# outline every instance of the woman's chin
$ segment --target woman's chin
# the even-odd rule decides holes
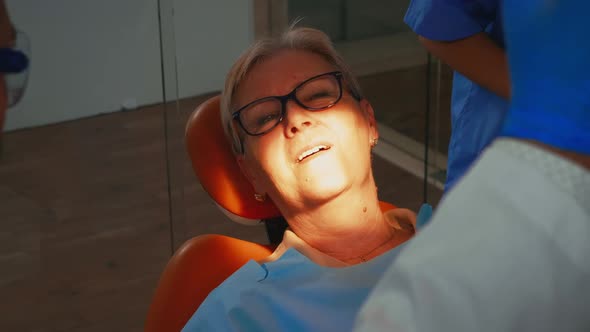
[[[304,185],[303,192],[306,200],[322,204],[333,199],[343,193],[350,185],[348,181],[343,177],[333,174],[329,175],[319,176],[312,181],[310,180]]]

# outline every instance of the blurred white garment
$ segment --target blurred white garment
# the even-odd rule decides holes
[[[357,318],[355,331],[536,331],[590,331],[590,172],[578,165],[533,145],[511,139],[497,139],[464,178],[447,196],[435,212],[431,221],[403,250],[387,271],[362,308]]]

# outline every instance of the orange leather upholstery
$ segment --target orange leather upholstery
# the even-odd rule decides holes
[[[206,101],[197,108],[188,121],[186,129],[186,142],[189,155],[195,172],[203,187],[216,202],[230,212],[239,216],[252,219],[267,219],[280,216],[280,212],[268,198],[263,204],[254,199],[254,189],[242,173],[237,164],[230,145],[225,137],[220,118],[220,112],[219,108],[220,96],[215,96]]]
[[[180,331],[209,293],[234,272],[251,259],[259,260],[271,254],[273,250],[271,247],[220,235],[202,235],[189,240],[176,252],[167,265],[161,277],[150,307],[145,326],[145,332]]]
[[[176,252],[168,263],[160,279],[147,315],[145,332],[180,331],[210,292],[250,259],[259,260],[271,254],[275,247],[254,243],[220,235],[202,235],[189,240]],[[241,172],[231,151],[229,144],[224,136],[219,113],[219,96],[215,96],[202,104],[194,111],[188,122],[186,129],[186,145],[196,174],[203,187],[219,205],[238,216],[254,219],[269,219],[280,215],[278,209],[268,200],[263,204],[255,200],[253,188]],[[391,203],[380,202],[381,209],[385,211],[395,208]]]

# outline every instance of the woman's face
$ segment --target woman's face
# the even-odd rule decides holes
[[[350,94],[347,83],[342,80],[342,98],[333,106],[325,110],[315,111],[306,110],[292,100],[288,101],[284,118],[278,125],[264,135],[254,136],[243,134],[244,154],[237,157],[242,170],[250,180],[258,193],[266,193],[285,215],[289,215],[289,210],[308,209],[325,203],[343,193],[371,181],[370,158],[371,140],[378,137],[372,108],[366,100],[358,101]],[[309,78],[322,74],[335,71],[334,67],[317,54],[296,50],[283,50],[255,65],[240,85],[235,96],[236,109],[252,101],[269,96],[279,96],[288,94],[302,82]]]

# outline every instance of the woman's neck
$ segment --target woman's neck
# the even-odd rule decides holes
[[[395,232],[381,211],[375,188],[372,192],[356,195],[350,193],[337,198],[315,209],[307,210],[288,218],[290,228],[305,242],[316,249],[341,261],[353,264],[369,260],[385,252],[394,247]]]

